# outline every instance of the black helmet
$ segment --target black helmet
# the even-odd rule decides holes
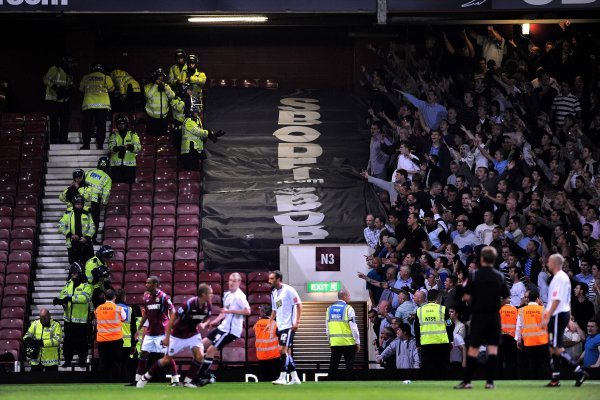
[[[85,175],[84,170],[79,168],[74,170],[72,176],[73,174],[73,179],[79,178],[81,177],[82,179]]]
[[[190,97],[189,99],[189,103],[187,109],[186,116],[190,117],[195,113],[200,112],[200,104],[197,97]]]
[[[183,49],[177,49],[175,52],[175,58],[176,60],[182,58],[186,58],[187,54],[186,53]]]
[[[186,61],[187,64],[193,63],[197,64],[198,62],[198,57],[196,55],[190,54],[192,55],[188,55]]]
[[[74,61],[73,57],[69,55],[65,54],[63,54],[60,58],[60,62],[64,65],[69,65],[73,63]]]
[[[123,114],[120,114],[117,116],[115,121],[117,126],[123,124],[126,126],[128,126],[129,122],[128,117]]]
[[[83,269],[80,263],[76,262],[75,262],[71,264],[69,270],[69,275],[71,275],[75,273],[78,273],[80,277],[81,276],[83,272]]]
[[[91,69],[92,72],[104,72],[104,69],[102,65],[103,64],[97,63],[93,65]]]
[[[79,204],[84,204],[85,202],[85,200],[83,196],[79,194],[78,194],[74,196],[73,197],[71,202],[74,204],[81,203]]]
[[[163,68],[158,67],[152,71],[152,76],[151,74],[152,80],[156,80],[162,77],[163,78],[167,77],[163,69]]]
[[[109,268],[104,265],[100,265],[99,267],[92,270],[92,276],[97,279],[101,278],[105,279],[109,278],[110,274]]]
[[[32,359],[37,359],[39,356],[41,346],[42,342],[34,339],[33,337],[26,337],[28,338],[24,339],[23,344],[25,352],[27,358]]]
[[[109,167],[109,161],[108,157],[104,156],[102,157],[100,157],[97,164],[97,168],[103,170],[108,169]]]
[[[114,254],[114,251],[112,247],[108,245],[104,245],[96,252],[96,256],[100,258],[105,258],[103,257],[112,258]]]

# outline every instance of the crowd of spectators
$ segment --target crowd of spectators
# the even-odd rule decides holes
[[[367,215],[364,237],[373,254],[367,258],[369,272],[358,276],[366,281],[373,310],[368,314],[377,338],[377,361],[390,368],[419,368],[419,336],[414,328],[417,310],[426,303],[426,292],[439,291],[437,302],[446,307],[451,363],[463,364],[471,308],[463,299],[463,287],[471,271],[478,267],[478,256],[482,246],[494,246],[498,254],[496,268],[504,274],[510,290],[510,304],[519,307],[528,305],[528,292],[535,290],[546,303],[550,274],[545,264],[549,254],[558,253],[565,257],[565,271],[573,281],[572,320],[567,329],[568,351],[586,367],[599,367],[598,348],[592,346],[582,355],[585,342],[596,336],[600,309],[600,220],[600,180],[599,161],[600,105],[599,66],[600,44],[586,28],[564,22],[550,28],[554,39],[543,43],[528,35],[521,34],[518,25],[511,36],[490,25],[483,33],[469,28],[431,34],[421,43],[367,44],[367,48],[380,59],[377,64],[362,66],[360,84],[369,104],[367,123],[371,135],[369,163],[362,175],[378,193],[388,215]]]

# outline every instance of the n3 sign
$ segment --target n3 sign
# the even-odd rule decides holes
[[[316,266],[316,271],[340,271],[340,247],[315,247],[316,257],[315,262]]]
[[[588,4],[596,2],[598,0],[560,0],[560,3],[564,5],[577,5]],[[536,6],[546,5],[551,3],[556,0],[523,0],[525,3]]]

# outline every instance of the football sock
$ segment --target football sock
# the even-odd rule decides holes
[[[557,382],[560,380],[560,363],[561,357],[557,355],[551,355],[551,363],[550,361],[552,372],[552,381]]]
[[[144,376],[145,379],[147,380],[151,379],[151,377],[156,375],[161,372],[161,367],[159,363],[159,361],[158,361],[154,363],[150,369]]]
[[[186,382],[189,377],[191,381],[192,380],[197,377],[199,371],[202,365],[202,364],[196,361],[197,360],[192,360],[192,362],[189,370],[186,376]]]
[[[209,372],[213,362],[213,358],[211,358],[205,357],[202,363],[202,365],[199,371],[198,376],[201,377],[207,376]]]
[[[287,354],[284,354],[280,355],[280,369],[282,373],[286,373],[287,372],[288,356]]]
[[[295,363],[292,356],[288,354],[288,361],[287,372],[289,372],[290,373],[295,371],[296,369]]]
[[[560,355],[561,358],[570,366],[574,368],[575,372],[579,372],[581,369],[581,367],[572,359],[571,355],[566,352],[562,352]]]
[[[477,358],[475,357],[467,356],[465,372],[465,377],[464,382],[467,383],[471,383],[474,372],[477,362]]]
[[[170,364],[171,370],[171,381],[174,382],[179,382],[179,378],[177,365],[174,359],[172,359]]]
[[[142,375],[146,372],[147,362],[147,356],[146,354],[145,358],[141,358],[139,359],[136,371],[136,374]]]
[[[497,355],[488,355],[486,363],[486,379],[487,383],[493,383],[494,379],[494,375],[496,370],[497,364]]]
[[[291,376],[292,380],[296,380],[296,381],[300,380],[299,375],[298,377],[297,370],[296,372],[295,370],[291,372]]]

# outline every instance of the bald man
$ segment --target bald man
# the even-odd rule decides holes
[[[353,365],[356,352],[360,351],[360,340],[359,331],[355,319],[355,311],[348,303],[350,300],[350,295],[347,289],[343,288],[338,292],[338,301],[328,308],[326,314],[326,333],[328,337],[331,348],[331,352],[329,372],[328,376],[330,380],[337,380],[337,371],[342,355],[344,356],[345,366],[345,379],[349,381],[353,379]]]
[[[56,321],[51,319],[51,315],[48,309],[41,309],[39,315],[40,318],[32,323],[29,328],[23,339],[24,341],[35,341],[39,346],[39,351],[31,360],[31,371],[41,372],[46,371],[58,371],[59,357],[59,347],[62,336],[62,330],[60,324]]]

